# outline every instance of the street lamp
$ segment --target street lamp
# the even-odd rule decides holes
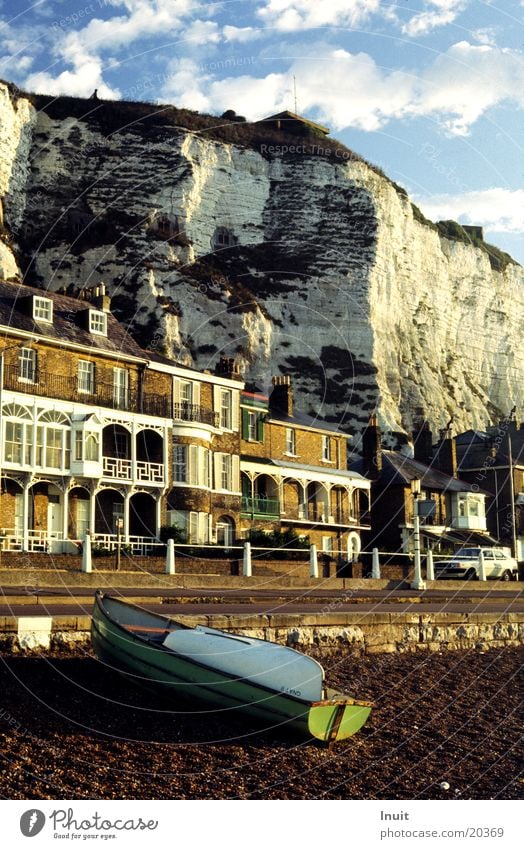
[[[418,506],[418,499],[421,489],[421,484],[420,479],[415,479],[411,481],[411,489],[413,497],[413,524],[414,532],[413,536],[414,546],[414,578],[411,584],[411,588],[415,590],[423,590],[427,587],[422,579],[421,564],[420,535],[420,520]]]

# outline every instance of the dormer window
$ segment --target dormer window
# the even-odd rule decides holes
[[[89,310],[89,331],[94,334],[107,336],[107,315],[105,312],[93,310]]]
[[[33,296],[33,320],[52,323],[53,319],[53,304],[51,300],[47,298],[39,296]]]

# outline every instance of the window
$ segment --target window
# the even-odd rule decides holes
[[[53,304],[51,300],[47,298],[38,296],[33,296],[33,318],[38,321],[42,321],[51,323],[53,319]]]
[[[232,392],[229,390],[222,390],[221,393],[220,422],[222,429],[232,430]]]
[[[330,536],[322,536],[322,551],[327,554],[332,555],[333,551],[333,538]]]
[[[223,454],[221,457],[221,466],[220,471],[221,475],[220,480],[220,488],[224,490],[232,490],[232,460],[231,455]]]
[[[123,502],[113,502],[112,507],[112,530],[114,534],[122,533],[124,525],[124,506]]]
[[[78,364],[78,391],[81,393],[90,394],[94,394],[94,378],[95,366],[93,362],[80,360]]]
[[[187,405],[193,405],[193,386],[192,382],[188,381],[180,381],[180,400],[182,404]]]
[[[32,466],[33,430],[30,412],[25,408],[16,404],[10,404],[3,408],[4,425],[3,430],[3,450],[3,462],[21,465]],[[9,417],[26,420],[24,421],[10,421]]]
[[[55,411],[49,411],[41,414],[36,430],[36,466],[54,469],[66,470],[70,469],[71,451],[71,433],[69,429],[70,421],[65,414]]]
[[[187,445],[174,445],[174,465],[173,476],[174,482],[180,482],[184,483],[187,482]]]
[[[113,368],[113,398],[114,406],[118,409],[128,408],[129,400],[129,373],[127,369],[121,368]]]
[[[94,333],[100,336],[107,336],[107,313],[103,312],[100,310],[89,310],[89,329],[90,333]]]
[[[325,461],[331,462],[332,458],[332,449],[331,438],[328,436],[322,436],[322,459]]]
[[[5,439],[4,458],[6,462],[21,464],[23,455],[23,431],[24,425],[20,423],[10,422],[6,422],[5,431]]]
[[[252,412],[248,412],[248,441],[257,441],[257,417],[256,413]]]
[[[101,311],[89,310],[89,331],[94,334],[107,336],[107,314]]]
[[[209,478],[209,472],[210,468],[209,459],[209,450],[202,446],[174,445],[174,450],[173,455],[174,459],[173,478],[175,483],[186,483],[192,486],[202,486],[209,487],[210,483]]]
[[[75,461],[81,461],[100,462],[100,438],[98,434],[90,432],[75,431],[75,448],[74,457]]]
[[[296,455],[296,434],[294,429],[290,428],[286,428],[286,453],[292,455]]]
[[[36,380],[37,355],[35,350],[30,348],[22,348],[19,353],[19,380],[34,383]]]

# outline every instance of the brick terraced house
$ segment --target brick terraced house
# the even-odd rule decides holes
[[[239,398],[238,382],[195,372],[142,350],[110,312],[110,302],[102,285],[75,298],[9,283],[0,283],[0,356],[2,371],[0,410],[1,455],[0,532],[3,550],[74,552],[89,529],[96,545],[113,546],[118,530],[135,555],[145,553],[163,525],[175,522],[187,530],[188,538],[195,541],[212,539],[212,517],[229,508],[239,516],[238,425],[234,422]],[[217,477],[217,499],[211,508],[212,475]],[[205,490],[208,499],[198,500],[195,494]]]
[[[255,393],[243,392],[241,398],[241,444],[242,528],[254,528],[266,531],[287,530],[306,536],[326,554],[340,552],[344,559],[355,560],[361,549],[361,530],[369,530],[369,525],[361,524],[360,503],[369,499],[370,482],[361,475],[347,470],[347,443],[349,436],[326,424],[294,410],[291,380],[288,376],[273,377],[273,390],[269,397]]]
[[[134,555],[151,553],[163,526],[178,528],[179,537],[192,544],[229,546],[248,537],[251,529],[292,530],[315,541],[324,552],[344,551],[351,560],[360,551],[360,493],[369,494],[369,481],[346,469],[346,435],[293,411],[290,378],[275,378],[271,398],[243,392],[244,384],[233,359],[221,358],[214,374],[186,367],[139,347],[110,311],[110,300],[102,283],[73,297],[0,281],[0,543],[3,551],[77,552],[88,530],[96,546],[113,549],[118,535]]]

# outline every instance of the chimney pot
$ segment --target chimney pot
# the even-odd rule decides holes
[[[271,411],[289,417],[293,417],[293,392],[290,375],[282,375],[280,376],[273,376],[272,380],[273,388],[269,400],[269,406]]]

